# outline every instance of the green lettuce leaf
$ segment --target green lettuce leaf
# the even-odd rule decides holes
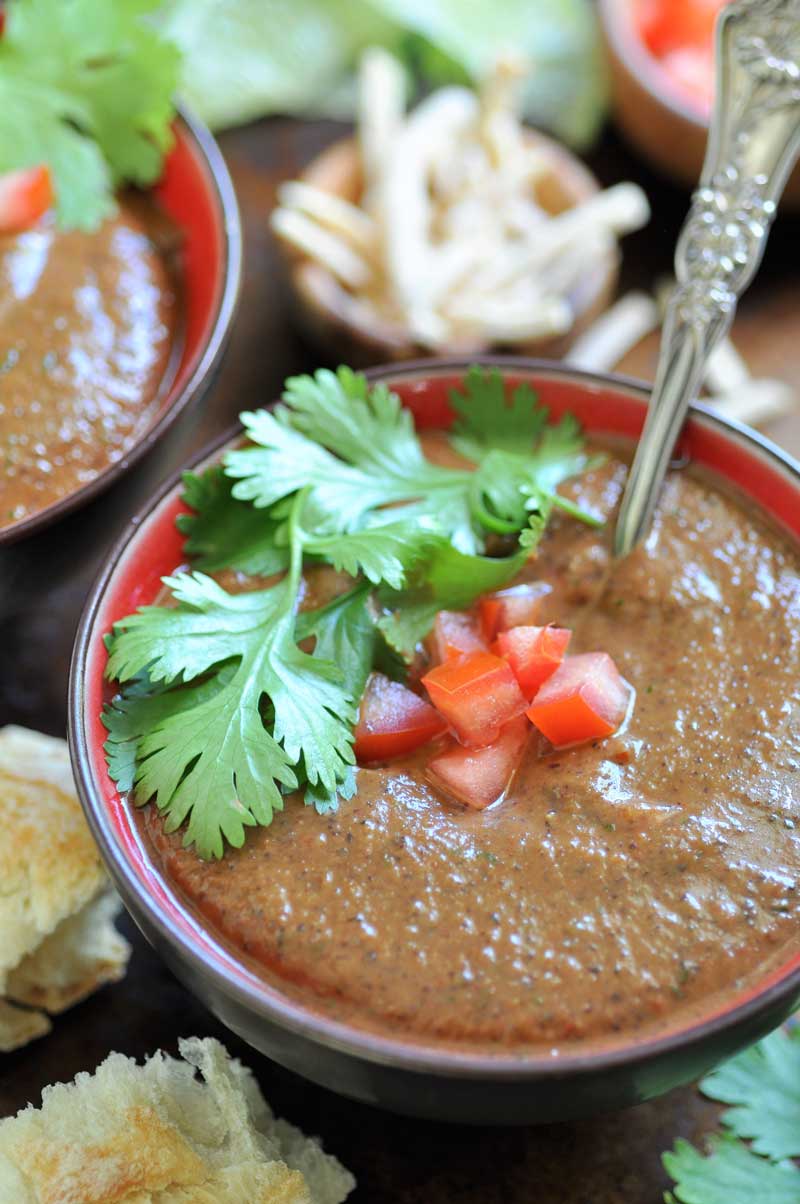
[[[173,96],[178,81],[179,57],[176,47],[157,32],[147,20],[158,6],[158,0],[122,0],[98,4],[96,0],[13,0],[7,5],[6,27],[0,43],[0,173],[46,162],[54,177],[59,224],[91,230],[114,210],[113,188],[127,181],[146,186],[158,178],[172,140]]]

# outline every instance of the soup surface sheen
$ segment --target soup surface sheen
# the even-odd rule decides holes
[[[178,318],[175,284],[168,257],[176,242],[176,231],[148,198],[132,194],[121,198],[118,213],[94,232],[58,230],[51,220],[17,235],[0,237],[0,529],[22,520],[86,484],[120,459],[153,420],[160,402],[159,392],[170,360]]]
[[[708,1007],[714,995],[730,995],[788,952],[800,919],[800,564],[792,548],[757,516],[685,472],[668,479],[653,530],[645,544],[625,561],[611,565],[610,525],[598,532],[568,520],[554,522],[524,577],[551,583],[546,619],[574,628],[571,652],[606,649],[636,690],[636,704],[626,731],[595,744],[556,753],[534,735],[507,799],[482,813],[443,800],[426,781],[423,758],[359,771],[358,794],[325,818],[292,799],[269,828],[251,831],[245,848],[209,865],[181,846],[181,833],[167,837],[153,808],[144,813],[147,831],[166,873],[226,940],[259,965],[270,981],[344,1021],[421,1041],[505,1049],[607,1043],[638,1030],[653,1031]],[[611,515],[619,500],[627,468],[613,457],[571,488],[576,500]]]

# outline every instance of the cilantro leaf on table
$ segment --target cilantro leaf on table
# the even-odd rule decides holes
[[[705,1156],[685,1141],[677,1141],[673,1151],[663,1155],[664,1166],[677,1183],[673,1195],[665,1198],[692,1204],[800,1204],[800,1169],[787,1159],[800,1157],[800,1029],[778,1030],[710,1073],[700,1084],[700,1090],[710,1098],[735,1105],[720,1116],[725,1132],[711,1139],[709,1155]],[[749,1146],[739,1138],[752,1139]]]
[[[779,1030],[719,1067],[704,1079],[701,1085],[702,1092],[711,1098],[734,1106],[723,1114],[722,1121],[728,1129],[740,1137],[751,1139],[754,1152],[778,1160],[789,1157],[800,1157],[800,1028],[786,1032]]]
[[[129,0],[100,4],[93,0],[8,0],[4,33],[0,43],[0,172],[48,163],[54,179],[60,225],[92,230],[114,210],[113,188],[126,181],[146,186],[157,180],[172,139],[173,98],[179,71],[178,49],[154,29],[148,19],[158,6],[158,0]]]
[[[263,510],[236,500],[232,495],[232,483],[220,466],[213,466],[200,475],[190,472],[183,474],[183,501],[194,513],[179,515],[176,521],[177,528],[186,535],[185,550],[195,567],[210,573],[229,567],[251,576],[268,576],[286,569],[289,559],[288,545],[276,543],[278,530],[282,523]]]
[[[676,1183],[674,1191],[664,1198],[686,1204],[798,1204],[800,1200],[800,1170],[790,1164],[771,1162],[753,1153],[746,1145],[732,1137],[719,1137],[712,1143],[710,1153],[705,1157],[685,1140],[678,1140],[673,1150],[663,1156],[665,1168]]]

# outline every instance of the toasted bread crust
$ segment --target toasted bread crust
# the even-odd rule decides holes
[[[181,1042],[185,1062],[157,1054],[141,1066],[121,1055],[112,1053],[93,1075],[79,1074],[74,1083],[45,1088],[40,1109],[29,1108],[0,1123],[0,1201],[17,1204],[245,1204],[340,1204],[354,1184],[352,1176],[314,1141],[273,1119],[253,1077],[214,1040]],[[202,1083],[195,1078],[194,1067],[200,1068]]]
[[[103,983],[122,977],[131,950],[112,925],[120,904],[110,893],[100,857],[87,826],[75,790],[66,742],[16,727],[0,729],[0,896],[0,996],[6,1000],[0,1013],[0,1051],[8,1051],[48,1032],[51,1026],[43,1011],[23,1011],[10,1003],[57,1013],[89,994]]]

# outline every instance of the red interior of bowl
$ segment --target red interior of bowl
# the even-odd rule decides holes
[[[185,323],[180,361],[164,405],[165,409],[177,398],[190,379],[209,341],[216,319],[225,283],[226,259],[224,219],[212,174],[188,126],[179,120],[175,125],[175,144],[167,159],[162,179],[154,191],[160,205],[182,231],[181,266]]]
[[[150,868],[130,812],[107,775],[103,747],[106,732],[99,718],[102,707],[114,692],[102,679],[106,660],[103,638],[114,622],[155,599],[161,587],[161,578],[185,562],[182,552],[183,538],[175,529],[175,517],[183,511],[179,488],[173,489],[141,523],[116,564],[89,635],[83,699],[85,730],[94,785],[93,798],[104,807],[118,848],[142,886],[173,929],[192,945],[204,962],[263,997],[277,998],[280,994],[240,963],[209,934],[171,891],[167,884]],[[684,430],[681,452],[743,490],[800,539],[800,474],[748,435],[721,427],[713,417],[701,415],[693,417]],[[533,383],[555,419],[569,409],[592,435],[636,438],[641,431],[646,408],[643,392],[622,383],[603,383],[555,369],[526,372],[511,368],[506,376],[510,387],[522,380]],[[412,411],[419,427],[447,426],[452,418],[447,399],[450,389],[462,381],[462,374],[446,369],[431,378],[429,369],[408,371],[402,380],[384,375]],[[800,953],[744,991],[730,997],[704,1017],[705,1022],[727,1014],[800,969]],[[686,1028],[677,1021],[674,1029],[659,1032],[659,1040]]]

